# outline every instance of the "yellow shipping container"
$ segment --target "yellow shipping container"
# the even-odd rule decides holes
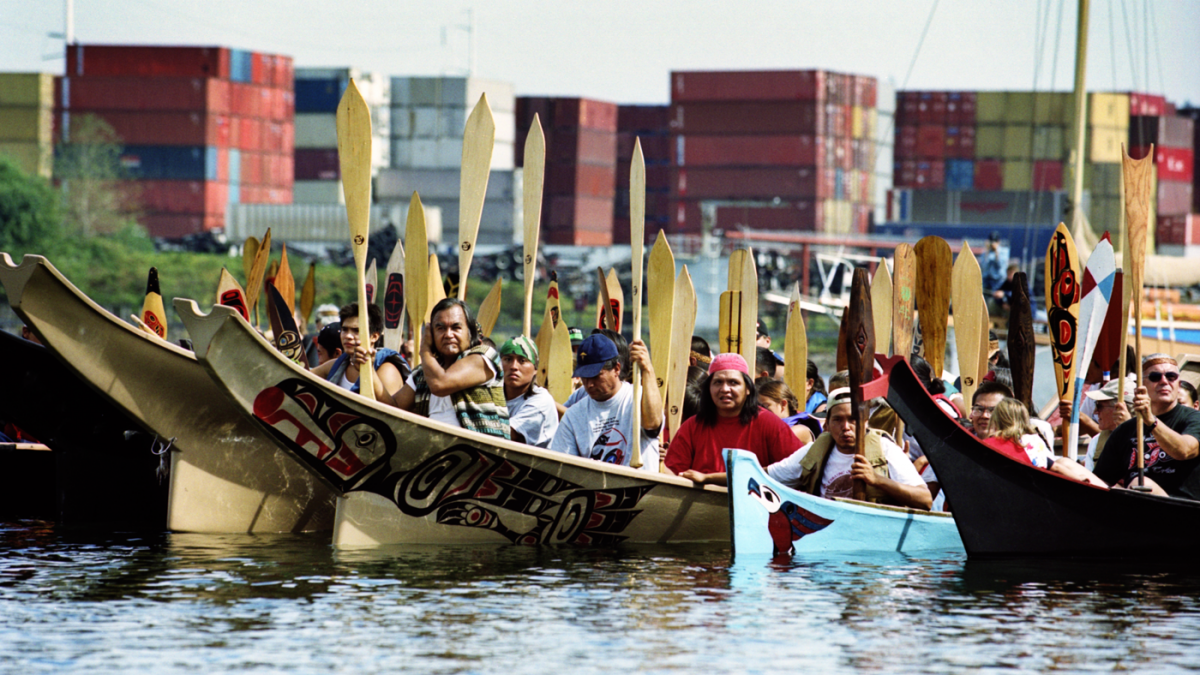
[[[54,86],[54,75],[47,73],[0,73],[0,106],[23,106],[49,108],[53,108]]]
[[[1084,188],[1094,196],[1119,196],[1121,188],[1121,168],[1119,163],[1106,163],[1084,162]]]
[[[1090,127],[1087,131],[1089,151],[1087,157],[1088,161],[1107,163],[1120,163],[1122,158],[1121,145],[1126,141],[1127,129],[1119,129],[1103,127]]]
[[[1059,126],[1038,126],[1033,129],[1033,159],[1056,160],[1063,160],[1066,154],[1064,129]]]
[[[1028,191],[1032,189],[1032,162],[1020,160],[1007,160],[1003,163],[1002,172],[1002,190],[1007,191]]]
[[[1092,93],[1089,98],[1088,107],[1088,121],[1090,125],[1127,130],[1129,125],[1129,97],[1125,94],[1099,93]]]
[[[1073,94],[1061,92],[1039,92],[1034,95],[1033,107],[1034,105],[1033,120],[1037,125],[1050,125],[1054,126],[1066,124],[1068,118]]]
[[[1012,124],[1004,126],[1004,141],[1002,158],[1007,159],[1028,159],[1031,155],[1032,148],[1033,128],[1027,123],[1022,124]]]
[[[34,142],[0,142],[0,156],[5,156],[11,159],[25,172],[43,177],[48,179],[52,177],[53,161],[53,149],[49,144],[41,144]]]
[[[1023,123],[1028,124],[1033,122],[1034,114],[1034,92],[1007,92],[1005,96],[1005,116],[1004,121],[1009,124]]]
[[[1005,92],[989,92],[979,91],[976,96],[976,124],[997,123],[1003,123],[1005,119]]]
[[[864,125],[863,124],[863,108],[860,106],[852,106],[851,111],[851,137],[855,139],[859,139],[863,138]]]
[[[998,158],[1003,156],[1005,137],[1005,127],[1001,125],[988,124],[982,125],[976,127],[976,144],[975,157],[980,158]]]
[[[874,108],[865,108],[863,115],[863,134],[862,138],[874,141],[876,132],[878,128],[878,111]]]
[[[20,107],[0,107],[0,141],[27,141],[50,145],[51,141],[52,110],[48,108],[24,106]]]

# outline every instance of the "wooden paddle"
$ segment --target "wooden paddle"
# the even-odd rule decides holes
[[[606,278],[601,267],[597,267],[599,294],[597,304],[597,328],[603,329],[610,328],[614,330],[618,330],[616,327],[619,320],[616,315],[616,305],[610,295]]]
[[[1154,194],[1152,190],[1154,147],[1152,143],[1146,156],[1139,160],[1132,159],[1122,146],[1123,186],[1125,201],[1125,212],[1128,230],[1128,243],[1125,252],[1125,261],[1130,271],[1130,303],[1134,312],[1134,323],[1135,364],[1140,364],[1142,357],[1142,316],[1141,305],[1143,294],[1146,240],[1149,227],[1151,204]],[[1141,416],[1135,414],[1136,423],[1138,484],[1135,489],[1148,490],[1144,484],[1144,421]],[[1136,369],[1138,388],[1143,386],[1142,368]]]
[[[892,311],[892,299],[894,294],[892,278],[886,258],[880,258],[871,282],[871,297],[872,301],[875,333],[879,349],[881,354],[891,355],[892,327],[893,320]]]
[[[1018,271],[1013,278],[1013,290],[1009,302],[1007,345],[1014,395],[1020,401],[1032,412],[1032,393],[1036,346],[1033,331],[1033,320],[1032,307],[1025,273]]]
[[[1079,416],[1086,373],[1102,328],[1112,294],[1115,271],[1114,255],[1109,235],[1106,231],[1104,236],[1091,253],[1082,278],[1079,322],[1078,365],[1076,370],[1066,454],[1072,460],[1076,460],[1079,440]]]
[[[246,280],[248,290],[251,285],[252,273],[253,266],[257,257],[257,253],[260,247],[260,242],[255,236],[250,236],[244,242],[242,255],[243,271],[244,277]],[[248,312],[255,314],[254,325],[258,324],[257,313],[257,306],[250,302],[250,295],[247,291],[246,297]],[[257,294],[253,297],[257,298]]]
[[[242,288],[226,268],[222,267],[217,289],[216,303],[234,308],[249,322],[249,315],[245,300],[245,294]]]
[[[806,402],[807,388],[807,339],[806,330],[800,305],[801,297],[799,283],[794,284],[788,308],[784,352],[785,359],[784,380],[793,393],[802,404]]]
[[[719,353],[742,353],[742,330],[742,300],[740,291],[725,291],[720,294],[719,299],[718,348]]]
[[[447,297],[445,285],[445,281],[440,270],[440,265],[436,253],[431,253],[429,256],[428,268],[429,272],[428,283],[429,302],[427,312],[432,311],[433,306]],[[432,316],[426,315],[426,321],[430,320]]]
[[[869,416],[869,402],[864,400],[861,386],[873,379],[875,348],[874,323],[872,312],[870,286],[865,268],[857,268],[854,272],[849,303],[843,315],[846,340],[845,349],[847,354],[852,411],[854,411],[856,432],[855,441],[857,455],[864,455],[867,430],[866,420]],[[865,485],[857,478],[854,482],[854,498],[860,500],[865,499]]]
[[[673,328],[676,273],[674,257],[664,232],[660,230],[650,253],[646,280],[649,332],[651,356],[660,393],[665,392],[673,352],[671,338]]]
[[[748,252],[744,249],[735,249],[729,254],[727,277],[727,290],[734,291],[742,291],[742,278],[745,268],[745,258]]]
[[[154,334],[165,340],[167,335],[167,321],[163,299],[161,293],[157,269],[151,266],[148,275],[147,287],[140,319]]]
[[[310,262],[308,272],[301,291],[300,306],[300,318],[306,331],[310,323],[313,309],[315,304],[315,276],[316,262]]]
[[[632,282],[631,290],[633,330],[632,335],[634,342],[641,340],[642,285],[644,258],[644,234],[646,182],[644,157],[639,138],[635,138],[635,142],[630,169],[630,227]],[[643,464],[641,457],[640,438],[642,431],[642,413],[641,408],[642,386],[642,367],[635,365],[632,369],[632,389],[633,411],[630,467],[639,469]]]
[[[924,356],[931,366],[933,377],[941,379],[944,369],[947,331],[952,280],[952,254],[948,244],[942,238],[930,235],[921,239],[914,248],[915,255],[919,272],[916,276],[916,306],[919,314]]]
[[[405,253],[402,242],[397,240],[387,264],[383,300],[384,319],[383,346],[400,352],[404,337],[405,290],[404,279],[406,262]]]
[[[290,313],[285,297],[274,283],[268,282],[266,286],[268,314],[276,347],[282,354],[294,362],[303,365],[304,361],[304,348],[294,316]]]
[[[952,298],[959,372],[964,406],[969,405],[978,386],[980,356],[981,331],[986,344],[986,332],[982,331],[981,317],[986,315],[982,293],[982,283],[980,267],[968,243],[964,241],[952,271]]]
[[[752,249],[747,249],[742,262],[743,268],[740,279],[741,283],[741,303],[742,307],[741,316],[741,354],[753,373],[756,367],[756,344],[758,313],[758,280],[754,256]]]
[[[839,331],[835,353],[835,367],[838,372],[849,370],[849,357],[846,346],[846,318],[844,310],[839,326]]]
[[[1045,289],[1048,329],[1050,334],[1057,387],[1055,396],[1060,400],[1073,398],[1080,292],[1079,282],[1080,268],[1073,239],[1066,226],[1061,223],[1052,235],[1045,259]]]
[[[424,210],[418,194],[414,192],[411,198],[407,216],[405,240],[408,245],[404,262],[405,277],[408,282],[403,289],[413,342],[412,367],[420,366],[420,355],[423,330],[429,305],[428,278],[428,246]]]
[[[1127,327],[1127,317],[1122,317],[1122,313],[1124,289],[1124,275],[1122,269],[1117,267],[1114,274],[1112,294],[1096,346],[1093,361],[1102,374],[1102,382],[1108,382],[1112,377],[1113,367],[1117,364],[1120,357],[1121,335],[1123,329]],[[1117,376],[1123,376],[1122,372]]]
[[[481,304],[477,317],[478,322],[483,336],[490,337],[497,321],[501,308],[502,278],[498,278]]]
[[[531,319],[533,290],[536,277],[545,166],[545,140],[539,117],[535,112],[526,140],[524,152],[523,186],[524,304],[521,334],[532,337]]]
[[[290,316],[295,316],[295,284],[294,277],[291,271],[285,242],[282,246],[282,254],[279,266],[274,279],[274,285],[288,306]]]
[[[365,275],[365,280],[367,299],[368,304],[375,304],[375,294],[378,282],[377,259],[372,258]]]
[[[605,276],[605,283],[607,290],[610,304],[612,308],[612,314],[615,324],[611,327],[618,332],[622,332],[623,326],[623,315],[625,307],[625,299],[624,290],[620,283],[615,268],[610,267]]]
[[[892,310],[893,340],[892,353],[907,359],[911,356],[913,339],[913,315],[916,296],[916,255],[912,246],[903,242],[896,247],[893,262],[893,287]]]
[[[547,341],[549,343],[548,356],[542,356],[540,360],[545,360],[547,364],[544,371],[546,387],[556,402],[563,405],[573,392],[572,379],[573,352],[571,344],[569,328],[564,320],[552,324],[552,332]]]
[[[343,189],[357,276],[360,340],[369,350],[370,328],[368,309],[368,299],[365,279],[371,197],[371,150],[372,136],[370,111],[355,82],[351,79],[338,105],[336,116],[338,151]],[[359,387],[361,396],[374,400],[373,368],[360,368]]]
[[[247,277],[247,283],[245,289],[247,306],[251,308],[254,314],[255,326],[259,327],[258,299],[262,291],[271,249],[271,232],[269,227],[263,238],[257,247],[250,271]]]
[[[547,299],[544,308],[543,320],[535,340],[540,354],[551,354],[556,327],[563,322],[559,321],[560,311],[560,298],[556,272],[552,270],[549,275],[551,279],[547,293]],[[541,386],[547,386],[550,370],[549,359],[539,361],[537,376],[537,383]]]
[[[668,437],[673,440],[682,421],[682,410],[687,388],[687,379],[690,361],[691,343],[696,317],[696,298],[692,280],[685,264],[675,280],[673,301],[674,315],[671,337],[671,352],[675,357],[669,362],[666,393]],[[666,453],[662,453],[660,464],[660,473],[665,467]]]
[[[483,94],[468,117],[464,131],[460,183],[459,218],[459,280],[458,299],[465,300],[466,288],[490,173],[496,128],[492,113],[485,94]]]

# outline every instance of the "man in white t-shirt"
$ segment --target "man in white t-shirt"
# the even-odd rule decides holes
[[[930,510],[932,499],[929,489],[904,451],[885,433],[869,429],[865,455],[856,455],[856,427],[848,387],[831,391],[824,433],[816,440],[787,458],[768,467],[768,475],[799,490],[823,497],[852,497],[854,480],[860,480],[864,483],[867,501]]]
[[[548,448],[559,424],[556,402],[546,389],[535,384],[534,379],[537,369],[539,354],[536,344],[528,337],[521,335],[508,339],[499,349],[504,378],[504,388],[513,440],[538,447]]]
[[[610,463],[629,466],[632,457],[633,395],[631,385],[620,379],[621,364],[617,347],[609,338],[601,334],[592,334],[580,346],[574,376],[581,378],[588,396],[566,410],[549,448],[553,450]],[[637,435],[644,470],[655,472],[659,471],[658,436],[663,422],[662,401],[646,345],[640,340],[630,344],[630,361],[642,370],[641,428]]]

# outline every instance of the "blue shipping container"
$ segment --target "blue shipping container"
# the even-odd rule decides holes
[[[240,184],[236,183],[230,183],[228,193],[229,196],[228,201],[229,204],[235,204],[240,203]]]
[[[335,112],[347,85],[346,81],[339,78],[333,79],[296,79],[295,84],[295,112],[300,113],[312,113]]]
[[[963,159],[947,159],[945,167],[945,190],[974,190],[974,161]]]
[[[227,175],[228,181],[231,185],[237,185],[241,183],[240,172],[240,150],[234,149],[228,150],[228,159],[229,163]]]
[[[218,149],[214,146],[125,146],[120,157],[121,166],[134,178],[153,180],[216,180],[218,173]]]
[[[249,83],[252,79],[252,52],[245,50],[232,49],[230,57],[230,79],[235,82]]]

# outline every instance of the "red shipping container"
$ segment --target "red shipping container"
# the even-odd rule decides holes
[[[674,133],[711,135],[732,134],[770,134],[833,135],[832,129],[827,127],[824,105],[808,102],[743,102],[739,103],[695,103],[672,105],[670,127]]]
[[[919,122],[919,114],[920,92],[911,91],[897,92],[897,98],[896,123],[899,126],[908,126],[915,127]]]
[[[559,98],[555,100],[553,122],[556,129],[569,129],[584,128],[615,132],[617,128],[617,104],[585,98]]]
[[[715,168],[698,168],[676,169],[676,180],[673,186],[673,194],[684,195],[694,199],[704,198],[719,199],[758,199],[814,197],[818,195],[818,170],[814,167],[794,168],[743,168],[737,169]]]
[[[947,140],[946,135],[946,127],[929,124],[923,124],[917,128],[917,155],[921,158],[942,158],[947,156],[946,147]]]
[[[1190,148],[1156,147],[1154,162],[1157,167],[1159,180],[1192,182],[1194,177],[1194,151]],[[1149,152],[1149,147],[1134,147],[1128,152],[1133,159],[1140,159],[1146,157]]]
[[[263,131],[262,148],[267,151],[283,153],[289,150],[285,150],[284,125],[278,122],[270,121],[265,121],[260,124]]]
[[[294,156],[287,154],[280,154],[281,170],[281,180],[280,185],[288,190],[292,189],[294,182]],[[286,203],[291,203],[290,198]]]
[[[286,155],[292,154],[294,150],[294,122],[290,120],[281,124],[281,151]]]
[[[158,238],[177,239],[190,235],[225,228],[225,214],[159,214],[144,214],[139,217],[139,221],[146,227],[150,236]]]
[[[917,162],[916,177],[916,183],[915,187],[922,189],[943,189],[945,182],[945,168],[944,161],[940,160],[931,160]]]
[[[818,136],[784,136],[762,135],[700,136],[680,135],[674,145],[677,151],[682,151],[682,155],[672,158],[677,166],[822,166],[827,165],[825,138]]]
[[[800,70],[796,71],[691,71],[671,73],[671,102],[756,101],[815,101],[824,99],[828,74],[818,70]]]
[[[616,165],[616,136],[615,132],[583,128],[572,131],[556,131],[546,136],[547,162],[596,164],[605,165]]]
[[[1200,233],[1195,231],[1195,214],[1188,214],[1161,216],[1157,217],[1156,242],[1160,244],[1185,245],[1199,243],[1196,238],[1200,238]]]
[[[976,190],[985,191],[999,191],[1003,189],[1003,165],[1002,160],[994,159],[981,159],[975,161],[975,178],[974,182]]]
[[[873,206],[868,204],[856,204],[852,207],[853,213],[853,220],[851,228],[851,233],[864,235],[870,233],[873,210]]]
[[[898,126],[896,132],[896,137],[894,149],[894,155],[896,159],[912,159],[917,157],[918,153],[918,126]]]
[[[65,72],[67,76],[111,76],[116,75],[202,77],[228,79],[230,75],[230,53],[228,49],[217,47],[183,47],[92,45],[73,44],[66,47],[67,65]]]
[[[142,111],[188,111],[218,113],[229,113],[229,82],[210,78],[163,77],[156,78],[108,76],[72,78],[55,78],[55,106],[61,109]]]
[[[547,205],[548,213],[542,235],[547,244],[599,246],[610,246],[613,240],[613,212],[611,199],[557,196],[549,199]]]
[[[1157,215],[1179,215],[1190,213],[1192,208],[1194,187],[1191,182],[1160,180],[1158,186]]]
[[[922,92],[919,99],[917,119],[920,124],[947,125],[947,112],[948,92]]]
[[[228,184],[214,181],[156,180],[141,180],[130,183],[140,192],[140,200],[144,210],[150,213],[173,213],[204,214],[225,213],[228,200]]]
[[[1153,116],[1162,116],[1166,114],[1166,97],[1144,93],[1132,92],[1129,93],[1130,109],[1130,115]]]
[[[837,178],[838,172],[838,168],[823,168],[818,170],[817,181],[817,190],[813,196],[823,199],[834,198],[837,188],[838,183]]]
[[[668,105],[619,105],[618,110],[618,118],[617,127],[619,131],[627,131],[641,134],[658,135],[667,133],[670,110]]]
[[[545,168],[545,194],[549,196],[572,196],[613,198],[616,188],[616,166],[548,163]],[[628,173],[625,180],[628,182]]]
[[[69,123],[63,124],[72,115],[93,114],[107,122],[125,145],[204,145],[229,146],[229,131],[228,118],[222,115],[211,115],[198,112],[106,111],[89,111],[73,110],[56,114],[56,129],[70,128]]]
[[[299,149],[294,152],[294,180],[340,180],[340,164],[337,149]]]
[[[260,186],[264,184],[264,163],[262,153],[244,150],[241,152],[240,179],[242,185]],[[243,190],[243,197],[245,193]]]
[[[976,129],[973,125],[972,126],[959,127],[959,134],[956,158],[967,159],[974,159],[976,152]]]
[[[241,117],[237,122],[239,129],[239,147],[243,150],[259,150],[264,147],[263,140],[263,122],[259,119],[255,118]]]
[[[1050,160],[1036,160],[1033,165],[1033,191],[1051,191],[1063,189],[1064,173],[1063,162]]]
[[[230,85],[231,107],[233,114],[243,117],[249,117],[260,118],[265,116],[263,101],[262,88],[254,84],[232,82]]]
[[[268,85],[270,82],[270,74],[271,64],[269,55],[258,53],[250,53],[251,73],[251,82],[260,85]]]
[[[916,160],[903,160],[894,163],[894,167],[893,182],[896,187],[916,187],[916,172],[917,164]]]
[[[617,132],[617,156],[619,160],[628,160],[632,158],[635,141],[640,139],[644,160],[649,164],[655,162],[669,162],[671,158],[671,144],[670,137],[664,134],[652,136],[640,135],[635,132]]]
[[[790,232],[819,232],[825,230],[824,209],[824,199],[805,199],[782,204],[777,207],[756,207],[726,206],[718,207],[715,212],[714,229],[723,230],[742,228],[754,230]],[[671,203],[672,218],[667,231],[676,234],[699,234],[702,230],[702,215],[699,202],[694,200],[678,200]]]
[[[275,86],[289,92],[294,91],[294,61],[292,57],[286,56],[278,56],[276,63],[277,70]]]

